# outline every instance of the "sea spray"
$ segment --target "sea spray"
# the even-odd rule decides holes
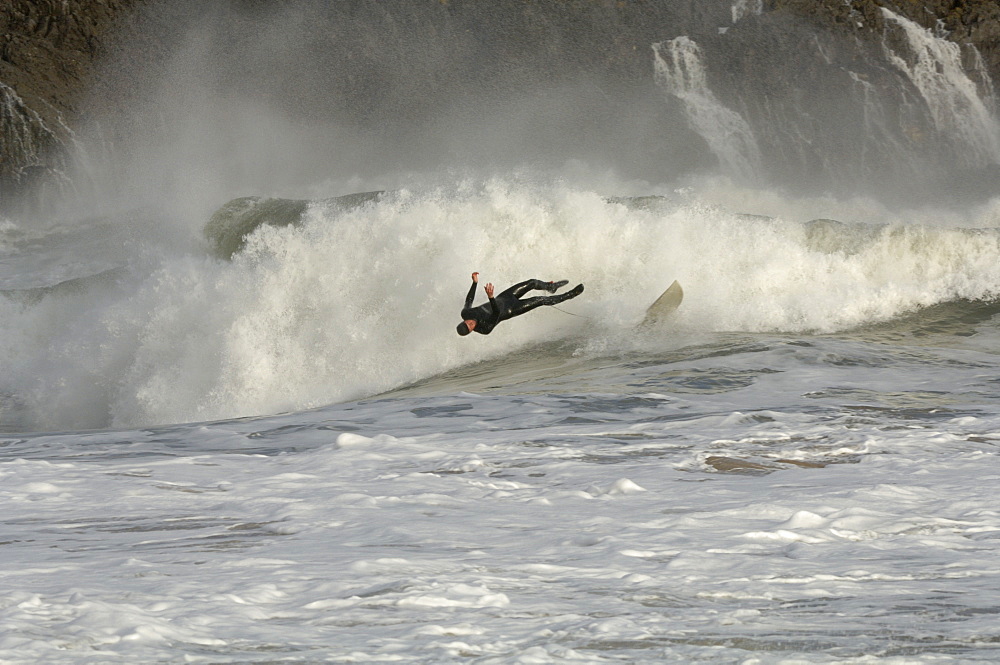
[[[995,297],[1000,279],[1000,234],[990,229],[969,230],[891,224],[806,224],[797,220],[735,213],[687,191],[668,196],[609,199],[589,189],[511,177],[392,192],[365,206],[348,209],[318,200],[309,206],[300,226],[258,226],[232,260],[148,246],[119,273],[66,290],[43,294],[32,303],[1,296],[5,404],[18,404],[19,418],[37,428],[121,426],[194,421],[305,409],[370,396],[475,362],[495,362],[544,341],[563,340],[587,353],[621,353],[633,348],[645,308],[676,278],[685,289],[685,302],[667,327],[691,338],[723,332],[830,332],[882,321],[938,302]],[[489,337],[459,338],[453,329],[474,269],[499,288],[530,277],[584,282],[588,290],[562,312],[546,307],[503,324]],[[677,344],[677,334],[663,334],[641,346]]]
[[[878,172],[883,159],[889,156],[902,172],[909,168],[911,178],[919,176],[918,161],[909,158],[908,149],[899,135],[896,126],[900,109],[891,109],[887,107],[877,87],[868,80],[855,72],[847,70],[847,74],[854,85],[854,93],[859,99],[861,109],[863,140],[856,142],[858,152],[856,156],[861,172],[874,175]]]

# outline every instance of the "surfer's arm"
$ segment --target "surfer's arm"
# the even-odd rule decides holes
[[[495,300],[494,295],[494,287],[492,283],[488,283],[485,287],[485,291],[491,305],[494,317],[500,317],[500,309]]]
[[[464,308],[467,309],[471,307],[475,296],[478,283],[478,273],[473,273],[473,282],[467,295],[465,302]]]

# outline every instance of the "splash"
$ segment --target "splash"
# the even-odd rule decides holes
[[[688,37],[682,36],[669,41],[653,44],[655,79],[662,89],[680,100],[691,126],[707,143],[720,162],[725,173],[746,182],[756,182],[762,170],[762,162],[760,152],[750,126],[740,114],[724,106],[712,92],[708,85],[707,74],[698,45]]]
[[[698,335],[729,332],[836,331],[885,320],[935,303],[992,298],[1000,281],[1000,236],[994,231],[826,222],[805,224],[774,217],[735,214],[690,193],[609,200],[582,187],[499,179],[390,193],[364,206],[345,208],[334,200],[310,202],[297,225],[258,225],[230,261],[149,244],[120,271],[0,299],[0,408],[36,430],[201,421],[302,409],[371,396],[478,362],[494,362],[537,346],[540,340],[580,344],[584,354],[631,349],[646,307],[676,278],[687,294],[671,325]],[[453,328],[473,270],[502,287],[529,277],[582,281],[587,292],[561,312],[548,308],[506,323],[488,338],[458,338]],[[42,271],[58,248],[39,238],[36,271]]]

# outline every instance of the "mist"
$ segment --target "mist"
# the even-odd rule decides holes
[[[579,180],[609,195],[659,193],[709,176],[721,176],[739,187],[771,189],[787,196],[873,197],[892,205],[982,202],[996,190],[1000,139],[991,80],[985,71],[963,73],[960,55],[947,42],[896,16],[886,13],[884,42],[866,44],[742,2],[659,3],[623,11],[602,3],[300,1],[281,3],[243,1],[205,4],[191,1],[146,3],[122,33],[88,105],[91,122],[79,135],[86,154],[73,180],[80,184],[70,207],[107,215],[123,209],[169,210],[189,233],[229,198],[248,195],[316,198],[515,172]],[[682,43],[687,63],[682,69],[670,63]]]
[[[924,93],[901,67],[872,59],[845,73],[848,46],[823,33],[828,61],[811,59],[808,79],[785,76],[799,65],[785,57],[804,31],[767,29],[772,18],[750,12],[734,20],[727,2],[656,4],[632,14],[598,3],[241,2],[148,4],[124,29],[89,104],[90,125],[81,132],[76,194],[63,202],[67,223],[38,243],[14,223],[5,237],[18,254],[1,271],[8,339],[4,393],[29,428],[189,421],[291,410],[373,395],[483,358],[482,351],[457,339],[450,321],[472,270],[488,272],[500,284],[535,275],[586,282],[589,316],[614,328],[599,333],[595,348],[629,349],[632,322],[674,278],[689,292],[690,331],[835,330],[957,297],[980,298],[993,293],[995,261],[976,244],[952,244],[970,253],[968,272],[925,284],[919,271],[938,260],[933,250],[913,256],[913,273],[884,273],[881,245],[867,261],[817,252],[803,240],[817,217],[879,230],[881,225],[996,226],[996,205],[974,201],[955,214],[913,209],[938,194],[925,175],[953,176],[950,166],[988,170],[990,155],[957,160],[962,145],[995,131],[995,118],[986,117],[962,138],[960,121],[935,124],[925,99],[988,100],[961,71],[945,69]],[[203,229],[230,199],[254,196],[312,200],[288,227],[265,221],[243,233],[237,256],[214,257]],[[503,351],[574,331],[570,322],[535,317]],[[831,274],[857,273],[853,297],[862,307],[846,318]],[[348,209],[331,204],[330,196],[394,189],[375,204]],[[894,52],[916,45],[941,46],[936,36],[912,29]],[[405,329],[381,330],[383,310],[419,323]],[[889,121],[893,98],[911,100],[904,124]],[[764,310],[754,299],[779,285],[785,300]],[[763,63],[755,76],[744,76],[727,63]],[[927,192],[896,207],[885,201],[917,188]],[[409,354],[387,369],[383,359],[405,347]],[[901,297],[883,298],[883,289],[902,280]],[[816,109],[840,91],[841,106]],[[879,94],[880,76],[895,86]]]
[[[616,26],[603,23],[613,14],[596,6],[583,14],[584,26],[576,35],[560,24],[567,16],[532,15],[515,6],[445,5],[405,3],[217,3],[174,2],[151,5],[133,22],[91,103],[91,152],[87,177],[97,182],[98,200],[119,199],[126,205],[187,206],[200,214],[234,196],[263,195],[312,197],[398,186],[442,171],[459,175],[526,169],[550,172],[573,168],[651,182],[670,181],[682,170],[708,167],[713,161],[684,118],[671,113],[652,77],[651,42],[608,46],[595,32],[612,33]],[[630,61],[612,62],[619,51]]]

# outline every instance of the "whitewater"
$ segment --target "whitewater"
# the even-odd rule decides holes
[[[470,169],[458,162],[339,178],[259,178],[251,191],[223,180],[253,168],[219,147],[221,123],[137,152],[130,181],[98,186],[98,205],[0,222],[0,663],[135,663],[985,663],[1000,660],[1000,499],[1000,199],[986,197],[962,206],[888,203],[866,195],[804,194],[739,176],[763,166],[752,126],[710,92],[692,39],[649,45],[657,84],[704,134],[723,171],[644,181],[589,162]],[[454,334],[473,270],[500,289],[529,277],[586,284],[583,296],[504,322],[489,336]],[[253,225],[232,254],[217,251],[210,221],[234,196],[267,196],[294,216]],[[943,105],[957,136],[999,136],[989,103],[976,104],[974,123],[960,124],[961,104]],[[674,279],[685,289],[682,307],[655,326],[640,326],[645,310]],[[310,161],[310,134],[288,150],[292,161]],[[761,13],[759,3],[738,2],[732,22]],[[375,191],[346,207],[337,197]],[[897,19],[917,39],[937,39]],[[284,139],[288,127],[264,117]]]

